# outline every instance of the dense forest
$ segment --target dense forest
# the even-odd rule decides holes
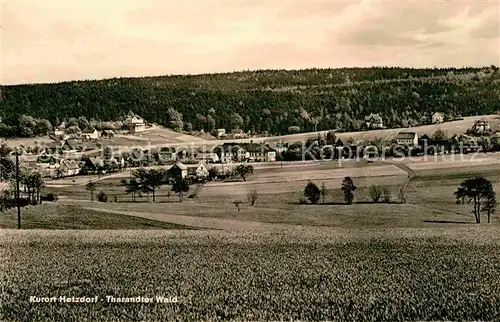
[[[481,68],[414,69],[398,68],[369,68],[247,71],[234,73],[113,79],[42,84],[2,86],[0,97],[0,136],[24,136],[38,134],[53,125],[70,118],[83,116],[90,120],[122,120],[131,110],[149,121],[180,130],[211,130],[222,127],[229,131],[236,128],[259,133],[284,134],[317,130],[338,129],[342,131],[361,130],[364,125],[363,118],[371,113],[379,113],[387,127],[396,127],[420,124],[423,118],[436,111],[443,112],[450,119],[460,116],[496,113],[500,108],[500,74],[496,66]],[[39,131],[26,131],[21,128],[27,115],[40,122]]]

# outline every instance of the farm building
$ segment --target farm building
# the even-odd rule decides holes
[[[91,173],[96,172],[103,168],[104,168],[105,163],[104,160],[99,157],[94,157],[90,158],[87,158],[81,161],[85,161],[85,167],[87,171]]]
[[[417,133],[413,132],[401,132],[396,136],[396,140],[397,144],[401,145],[410,146],[414,146],[418,145],[418,137]]]
[[[169,175],[170,175],[175,178],[179,178],[183,179],[187,177],[188,173],[188,167],[182,163],[180,162],[176,162],[168,171]]]
[[[103,138],[110,138],[114,137],[114,132],[111,130],[102,130],[100,136]]]
[[[59,172],[64,176],[73,176],[79,174],[80,170],[80,168],[75,160],[63,160],[59,168]]]

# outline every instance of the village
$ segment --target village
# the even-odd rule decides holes
[[[478,119],[467,132],[450,137],[441,130],[420,135],[410,130],[401,130],[392,139],[382,138],[365,139],[339,138],[337,131],[318,132],[317,136],[301,141],[282,141],[272,144],[265,142],[266,138],[247,138],[243,140],[230,140],[224,129],[217,129],[218,140],[194,142],[190,144],[146,148],[105,145],[104,141],[118,135],[142,133],[150,127],[140,116],[134,115],[125,121],[127,130],[116,130],[88,128],[78,131],[70,128],[56,127],[51,136],[52,142],[44,145],[22,147],[18,158],[22,164],[38,170],[45,179],[56,179],[81,175],[102,174],[117,172],[130,168],[161,166],[175,166],[186,170],[190,175],[197,174],[199,181],[207,177],[211,166],[227,164],[226,171],[230,171],[230,164],[259,162],[296,161],[331,159],[347,159],[358,158],[370,160],[379,157],[396,157],[427,154],[466,153],[479,151],[490,152],[500,150],[500,131],[494,131],[487,119]],[[372,114],[366,117],[366,128],[375,133],[384,127],[380,115]],[[442,113],[434,113],[431,118],[431,124],[440,124],[444,121]],[[239,132],[234,139],[246,138]],[[13,150],[11,157],[14,162],[15,156]]]

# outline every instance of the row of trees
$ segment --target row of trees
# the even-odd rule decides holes
[[[325,197],[328,192],[328,190],[323,182],[320,189],[316,184],[311,181],[305,186],[304,192],[304,196],[313,204],[317,204],[322,198],[323,205],[325,202]],[[357,189],[351,177],[345,177],[342,183],[341,189],[343,193],[345,203],[349,205],[353,203],[355,195],[354,194]]]
[[[395,127],[419,124],[422,118],[438,110],[450,117],[493,113],[500,109],[500,89],[495,84],[500,76],[495,67],[483,69],[437,70],[386,69],[382,68],[363,69],[247,72],[228,74],[131,79],[115,79],[95,81],[15,86],[2,87],[3,98],[0,102],[0,136],[6,136],[8,131],[14,131],[16,135],[27,135],[31,133],[21,127],[20,115],[31,115],[54,124],[72,118],[84,116],[88,119],[103,120],[120,120],[131,109],[149,121],[180,130],[201,130],[210,131],[215,128],[238,129],[259,133],[282,134],[335,128],[346,131],[363,129],[365,115],[379,112],[386,126]]]

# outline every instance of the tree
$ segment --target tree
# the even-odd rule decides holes
[[[219,169],[214,166],[215,167],[211,167],[208,171],[208,179],[211,181],[215,180],[220,176],[220,172]]]
[[[331,130],[327,132],[326,137],[326,144],[330,145],[334,145],[336,142],[336,132]]]
[[[342,183],[341,191],[342,189],[344,196],[344,198],[345,202],[349,205],[353,204],[354,196],[354,192],[357,188],[354,184],[352,179],[349,177],[345,177]]]
[[[160,187],[164,183],[165,177],[164,173],[160,171],[153,169],[145,173],[146,175],[143,182],[141,183],[145,186],[149,188],[147,189],[152,192],[153,196],[153,202],[156,202],[155,195],[156,189]]]
[[[249,165],[238,165],[235,170],[236,174],[240,176],[243,180],[244,181],[246,181],[246,178],[254,172],[253,166]]]
[[[6,142],[2,142],[0,145],[0,158],[7,158],[12,151],[12,148],[9,147]]]
[[[436,140],[442,140],[446,139],[446,135],[444,131],[443,130],[438,128],[434,133],[433,138]]]
[[[491,213],[492,205],[494,194],[493,187],[490,181],[482,177],[477,177],[464,180],[457,189],[454,194],[457,200],[457,204],[473,203],[473,211],[472,211],[475,216],[476,223],[480,223],[481,219],[481,203],[487,201],[485,200],[490,200],[491,204],[487,205]]]
[[[176,180],[175,180],[172,186],[172,191],[173,191],[179,195],[179,201],[182,201],[182,197],[183,193],[185,193],[189,191],[190,187],[188,182],[184,179],[178,179]]]
[[[131,194],[132,196],[132,201],[135,202],[135,199],[136,193],[140,192],[140,186],[139,184],[135,178],[131,178],[130,180],[124,179],[120,182],[126,187],[126,194]]]
[[[494,191],[490,191],[485,197],[484,201],[483,202],[483,208],[480,210],[485,211],[487,211],[488,221],[489,224],[490,222],[490,220],[491,214],[495,212],[496,208],[496,198],[495,193]]]
[[[108,198],[106,193],[102,191],[100,191],[97,195],[97,200],[100,202],[107,202]]]
[[[240,129],[244,123],[244,121],[242,117],[237,113],[233,113],[231,117],[231,123],[232,127],[236,129]]]
[[[321,189],[320,193],[322,198],[322,203],[325,204],[325,197],[328,191],[326,187],[324,182],[322,182]]]
[[[254,206],[258,198],[258,191],[255,189],[253,189],[248,193],[247,198],[248,200],[251,205]]]
[[[380,186],[376,185],[372,185],[369,189],[369,193],[374,203],[378,203],[381,198],[383,194],[383,190]]]
[[[239,200],[237,200],[233,202],[233,205],[234,203],[237,208],[239,212],[240,210],[240,206],[243,202]]]
[[[383,197],[382,197],[384,202],[387,203],[389,203],[391,199],[391,191],[388,186],[384,186],[383,189]]]
[[[64,171],[60,168],[62,167],[60,167],[56,169],[55,172],[55,177],[58,178],[62,178],[64,175]]]
[[[315,184],[311,181],[309,181],[304,190],[304,196],[313,204],[317,204],[318,200],[319,202],[321,192],[317,185]]]
[[[93,182],[89,180],[89,181],[86,186],[86,190],[90,192],[90,199],[92,203],[94,199],[94,193],[96,189],[96,184]]]

